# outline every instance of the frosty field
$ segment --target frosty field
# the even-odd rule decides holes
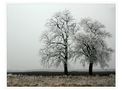
[[[49,86],[54,87],[52,86],[56,87],[67,86],[65,87],[70,86],[74,87],[78,86],[80,87],[84,86],[88,87],[91,86],[95,87],[93,86],[97,87],[95,86],[110,86],[114,87],[115,85],[115,74],[105,75],[95,75],[91,76],[87,75],[68,75],[70,76],[60,75],[49,76],[37,75],[39,76],[35,75],[22,75],[10,74],[12,75],[8,75],[7,78],[7,86],[24,87],[29,86],[33,86],[48,87],[48,86],[51,87]]]

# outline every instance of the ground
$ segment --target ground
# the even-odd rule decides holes
[[[30,75],[11,75],[13,74],[7,76],[7,86],[39,86],[43,87],[50,86],[58,86],[56,87],[63,86],[71,86],[75,87],[80,86],[78,87],[82,86],[80,87],[85,86],[113,86],[111,87],[115,86],[115,74],[105,75],[100,76],[98,75],[91,76],[87,75],[83,75],[73,76],[71,75],[67,76],[63,75],[51,76],[44,76],[38,75],[40,76]]]

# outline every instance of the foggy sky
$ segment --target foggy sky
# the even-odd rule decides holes
[[[112,34],[112,38],[108,39],[107,40],[108,45],[114,49],[114,53],[112,55],[110,63],[109,61],[109,65],[108,69],[115,69],[115,5],[113,4],[55,4],[43,3],[41,4],[8,4],[7,7],[7,70],[10,71],[30,70],[37,70],[35,69],[41,70],[45,70],[45,69],[40,63],[40,59],[39,50],[41,46],[39,41],[42,33],[43,32],[47,29],[45,26],[46,23],[48,19],[49,19],[57,12],[65,10],[70,10],[73,17],[79,22],[81,18],[88,17],[99,21],[106,26],[106,30]],[[88,69],[88,66],[82,67],[82,64],[80,64],[76,63],[75,65],[72,63],[70,63],[68,67],[69,67],[70,70],[77,69]],[[49,69],[63,70],[63,67],[61,66],[58,68],[53,67]],[[93,68],[96,69],[100,69],[99,65]]]

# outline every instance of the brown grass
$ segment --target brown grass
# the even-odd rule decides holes
[[[85,87],[83,86],[89,86],[87,87],[92,86],[115,86],[115,75],[113,74],[106,76],[101,76],[97,75],[93,76],[83,76],[85,75],[77,76],[64,76],[66,75],[60,76],[38,76],[30,75],[32,76],[24,75],[11,75],[7,76],[7,86],[18,86],[16,87],[20,86],[24,87],[25,86],[39,86],[43,87],[52,86],[56,87],[65,86],[81,87],[81,86]]]

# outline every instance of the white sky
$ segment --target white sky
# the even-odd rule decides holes
[[[112,34],[112,38],[108,40],[107,41],[109,46],[113,48],[115,50],[115,5],[111,4],[54,4],[45,3],[41,4],[8,4],[7,9],[7,29],[8,27],[7,34],[7,50],[8,48],[7,57],[7,70],[17,70],[15,71],[24,70],[33,70],[38,69],[42,70],[45,68],[40,65],[40,61],[39,50],[41,46],[40,47],[40,42],[39,40],[42,32],[46,29],[45,24],[49,18],[50,19],[56,12],[62,11],[66,9],[71,11],[71,13],[75,19],[79,22],[81,17],[89,17],[97,20],[104,24],[106,26],[106,30]],[[69,66],[69,69],[87,69],[88,67],[89,66],[83,67],[82,68],[82,64],[80,64],[76,63],[75,65],[71,63]],[[112,56],[111,60],[109,63],[109,69],[114,69],[115,67],[115,52],[114,52]],[[64,70],[63,69],[62,67],[58,68],[54,68],[53,66],[53,69],[62,70],[60,69]],[[93,69],[98,69],[101,67],[97,66]]]

